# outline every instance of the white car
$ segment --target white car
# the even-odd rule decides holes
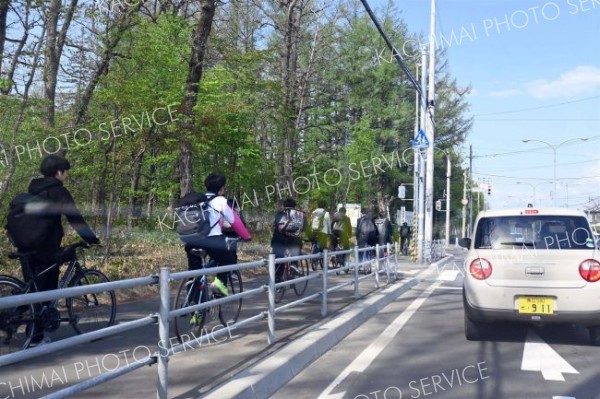
[[[507,320],[545,324],[550,323],[567,323],[578,324],[588,327],[592,344],[600,344],[600,252],[585,214],[577,210],[525,208],[482,212],[478,215],[472,238],[462,238],[458,244],[468,249],[465,265],[466,270],[463,288],[465,335],[468,340],[479,340],[482,335],[482,329],[487,323]]]

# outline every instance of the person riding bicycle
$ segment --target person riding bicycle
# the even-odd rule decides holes
[[[69,223],[86,243],[90,245],[99,245],[100,241],[84,219],[77,207],[72,196],[64,185],[68,177],[68,171],[71,166],[68,160],[61,156],[53,154],[43,158],[39,169],[43,177],[32,179],[29,185],[28,192],[34,195],[38,195],[46,200],[44,208],[43,216],[47,218],[45,239],[41,240],[30,256],[23,260],[21,265],[23,276],[26,282],[58,261],[61,253],[61,244],[64,233],[61,216],[65,215]],[[34,281],[38,291],[44,291],[57,289],[59,279],[60,267],[54,267]],[[49,342],[49,337],[44,337],[43,322],[37,320],[34,326],[34,332],[30,346],[35,346]],[[17,247],[20,252],[24,252],[23,249]],[[42,305],[46,305],[50,302],[46,302]]]
[[[361,207],[361,218],[358,219],[357,223],[356,234],[357,244],[359,248],[363,248],[375,245],[378,241],[378,232],[373,217],[373,210],[366,207]],[[360,252],[359,260],[360,262],[371,259],[371,251]]]
[[[289,250],[289,256],[296,256],[300,255],[303,242],[303,235],[306,231],[307,223],[305,213],[295,208],[297,202],[292,198],[289,197],[284,200],[282,209],[276,213],[273,225],[273,235],[271,241],[272,251],[276,258],[282,258],[286,256],[286,250]],[[276,270],[275,281],[280,282],[284,270],[281,264],[276,264]]]
[[[329,241],[331,233],[331,220],[329,212],[325,210],[326,202],[322,200],[318,200],[318,208],[312,212],[312,221],[311,225],[312,231],[312,239],[313,243],[317,243],[319,251],[324,249],[329,248]]]
[[[342,207],[333,215],[333,221],[331,225],[332,237],[332,249],[335,250],[338,245],[336,244],[340,243],[343,249],[345,250],[350,248],[350,238],[352,235],[352,227],[350,219],[346,214],[346,208]]]
[[[401,248],[403,254],[405,255],[409,254],[407,249],[410,241],[411,235],[411,229],[405,221],[400,228]]]
[[[385,215],[385,211],[378,210],[377,216],[374,220],[378,233],[378,243],[380,246],[380,254],[377,255],[380,257],[387,255],[386,250],[386,246],[389,242],[390,245],[393,241],[393,229],[392,225],[390,221]]]
[[[191,253],[191,249],[198,248],[204,249],[210,257],[214,259],[219,266],[237,264],[237,254],[228,247],[227,238],[223,231],[223,225],[228,223],[242,240],[247,241],[251,240],[251,236],[239,216],[228,203],[223,194],[225,190],[226,178],[222,174],[210,173],[205,180],[206,193],[203,195],[196,192],[192,192],[181,198],[178,208],[193,208],[197,203],[206,202],[207,218],[202,214],[192,222],[197,223],[205,223],[209,225],[209,229],[190,234],[182,235],[180,231],[180,237],[185,244],[184,248],[187,256],[190,270],[203,267],[201,260]],[[217,274],[211,286],[225,296],[229,294],[226,285],[229,273],[224,272]],[[184,212],[184,216],[180,218],[180,222],[189,221]]]

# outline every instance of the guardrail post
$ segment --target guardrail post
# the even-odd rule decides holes
[[[397,273],[398,265],[398,254],[399,248],[399,246],[401,251],[400,243],[397,241],[393,244],[395,245],[394,263],[394,271],[395,279],[398,280],[398,271]]]
[[[358,269],[359,271],[359,250],[358,245],[354,247],[354,298],[357,299],[360,297],[359,288]]]
[[[391,255],[391,245],[388,241],[385,246],[385,252],[384,263],[386,272],[387,284],[390,284],[390,260],[389,262]]]
[[[270,345],[274,343],[276,338],[275,335],[275,254],[269,254],[268,263],[269,278],[268,293],[268,344]]]
[[[324,248],[323,253],[323,267],[322,274],[323,272],[322,281],[322,287],[321,310],[321,316],[324,317],[327,315],[327,303],[328,269],[329,262],[328,255],[328,250]]]
[[[159,284],[160,288],[159,323],[159,339],[170,347],[169,332],[170,290],[170,268],[166,267],[161,267],[160,272]],[[157,362],[158,364],[157,399],[167,399],[168,391],[168,362],[169,350],[162,345],[159,345],[159,349]]]
[[[379,273],[380,263],[379,258],[380,260],[379,254],[380,256],[380,248],[379,244],[375,244],[375,275],[376,287],[380,289]]]

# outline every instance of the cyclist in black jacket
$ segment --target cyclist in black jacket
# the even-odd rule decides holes
[[[67,178],[70,165],[69,160],[57,155],[48,155],[41,162],[40,171],[44,177],[35,178],[31,181],[28,189],[29,193],[39,195],[47,199],[49,203],[47,216],[52,219],[45,239],[39,245],[27,261],[35,274],[39,273],[55,263],[64,233],[61,216],[65,215],[69,223],[88,244],[99,244],[99,240],[83,218],[70,193],[63,185]],[[36,282],[37,290],[42,291],[57,289],[60,269],[55,267],[42,275]],[[43,328],[41,331],[36,322],[34,335],[31,342],[32,346],[50,341],[44,338]],[[28,281],[33,278],[27,265],[22,264],[23,278]]]

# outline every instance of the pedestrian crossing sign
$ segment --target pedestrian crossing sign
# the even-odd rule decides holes
[[[412,141],[412,147],[415,148],[428,148],[430,144],[430,143],[423,130],[419,128],[419,131],[415,138]]]

